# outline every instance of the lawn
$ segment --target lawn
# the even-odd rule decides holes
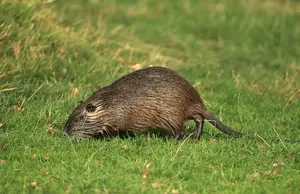
[[[224,1],[208,0],[199,1],[187,0],[126,0],[74,0],[54,1],[31,0],[1,0],[0,6],[0,193],[188,193],[300,193],[300,14],[300,2],[280,0],[228,0]],[[63,136],[62,129],[65,121],[80,100],[84,100],[98,88],[108,85],[122,76],[137,69],[156,65],[169,67],[185,77],[199,92],[211,111],[225,123],[244,134],[242,138],[233,138],[222,133],[206,122],[203,135],[199,141],[186,138],[178,141],[149,134],[122,139],[118,137],[99,141],[73,141]],[[192,132],[193,122],[188,122],[187,135]]]

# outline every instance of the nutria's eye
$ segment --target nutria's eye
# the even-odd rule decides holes
[[[95,106],[91,104],[87,104],[86,109],[87,112],[94,112],[96,110],[96,106]]]

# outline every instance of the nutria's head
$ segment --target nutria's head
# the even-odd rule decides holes
[[[78,138],[89,138],[93,139],[98,138],[102,135],[102,136],[108,131],[108,127],[105,123],[103,117],[104,109],[103,111],[102,101],[94,101],[88,100],[84,102],[80,102],[79,104],[72,113],[69,117],[65,124],[64,129],[64,131],[68,136]]]

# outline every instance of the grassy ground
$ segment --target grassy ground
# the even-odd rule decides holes
[[[5,0],[0,2],[0,172],[0,193],[142,193],[300,193],[300,143],[279,142],[280,139],[300,139],[300,3],[295,1],[251,0],[202,1],[182,0],[151,1],[147,0],[133,1],[110,0],[40,1]],[[71,141],[61,135],[61,130],[64,122],[79,100],[87,98],[97,88],[107,85],[121,76],[137,68],[155,65],[170,67],[188,79],[201,94],[210,109],[228,125],[244,133],[245,137],[236,139],[228,137],[206,123],[203,136],[200,141],[187,140],[175,141],[145,135],[126,139],[115,138],[103,141]]]

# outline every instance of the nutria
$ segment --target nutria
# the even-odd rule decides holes
[[[183,136],[185,132],[184,127],[185,120],[193,120],[196,122],[195,131],[193,135],[194,139],[199,139],[204,123],[204,118],[217,128],[228,135],[241,136],[241,133],[233,130],[224,124],[211,114],[207,109],[199,95],[189,82],[172,70],[162,67],[148,67],[128,74],[120,78],[110,85],[102,88],[93,93],[85,102],[81,102],[75,109],[66,122],[64,129],[67,135],[82,138],[98,138],[113,134],[118,134],[122,132],[140,133],[149,131],[149,129],[157,129],[166,134],[171,135],[177,139]]]

